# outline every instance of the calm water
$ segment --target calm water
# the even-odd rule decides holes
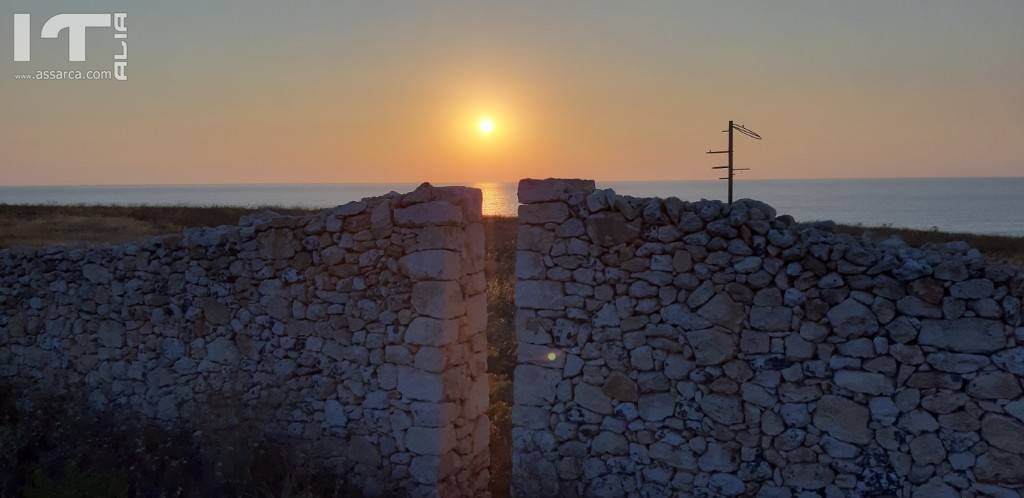
[[[759,199],[772,205],[782,214],[789,214],[802,221],[829,219],[845,223],[858,223],[951,231],[1024,236],[1024,177],[1014,178],[831,180],[795,180],[745,181],[737,184],[737,196]],[[414,183],[395,184],[233,185],[13,187],[0,187],[0,203],[204,205],[327,207],[394,190],[402,192],[416,188]],[[725,183],[713,181],[663,181],[659,182],[617,182],[599,183],[599,187],[611,187],[620,193],[638,196],[675,196],[685,200],[720,199],[725,195]],[[515,183],[474,184],[484,191],[484,213],[514,215],[516,210]]]

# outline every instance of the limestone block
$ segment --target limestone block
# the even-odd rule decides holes
[[[895,391],[892,382],[889,378],[882,374],[850,370],[842,370],[837,372],[834,377],[835,384],[845,389],[856,392],[874,395],[891,395]]]
[[[441,374],[424,371],[414,367],[403,366],[398,368],[398,389],[405,398],[412,400],[419,400],[437,402],[443,400],[445,389],[443,379]]]
[[[461,288],[456,281],[421,281],[414,284],[412,290],[412,304],[415,311],[420,314],[435,318],[449,319],[461,316],[465,310]]]
[[[444,201],[431,201],[395,209],[394,220],[399,226],[414,227],[421,227],[431,225],[458,225],[464,221],[463,210],[457,205]]]
[[[515,301],[518,308],[535,309],[565,309],[564,297],[562,282],[546,280],[527,280],[525,281],[517,281],[515,289]]]
[[[566,220],[569,216],[569,210],[567,205],[562,202],[545,202],[547,203],[529,204],[524,204],[519,206],[518,211],[518,215],[520,223],[541,225],[547,223],[560,223]]]
[[[612,406],[610,398],[597,386],[584,383],[580,383],[575,386],[573,399],[576,404],[586,409],[600,414],[607,415],[612,413]]]
[[[414,280],[456,280],[462,275],[461,258],[457,252],[445,250],[425,250],[411,253],[404,256],[399,260],[399,266],[403,273]]]
[[[694,350],[696,365],[713,365],[720,364],[734,357],[736,350],[735,339],[731,334],[711,329],[691,331],[685,334],[687,341]]]
[[[413,344],[431,346],[444,346],[456,342],[459,335],[459,324],[458,320],[443,320],[424,316],[420,316],[412,320],[405,332],[405,339],[409,344]]]
[[[541,366],[547,368],[561,369],[565,366],[566,355],[558,349],[547,346],[527,343],[519,343],[517,350],[517,360],[520,365],[526,363]]]
[[[534,365],[520,365],[515,368],[513,384],[514,400],[517,405],[544,406],[554,401],[556,397],[556,386],[562,379],[559,371]]]
[[[1006,346],[1006,335],[1003,329],[1003,325],[999,321],[977,318],[962,318],[957,320],[922,320],[920,333],[918,339],[919,344],[936,347],[962,353],[993,353]]]
[[[593,180],[568,179],[549,179],[545,180],[521,179],[518,185],[518,199],[520,203],[527,204],[554,201],[565,201],[573,194],[586,195],[595,190],[595,184]]]
[[[737,424],[743,421],[743,412],[741,408],[741,401],[738,397],[719,394],[710,394],[703,397],[700,402],[700,406],[702,413],[718,423],[729,425]]]
[[[817,402],[813,417],[814,425],[823,431],[830,434],[837,439],[851,443],[863,445],[871,441],[873,435],[867,426],[869,415],[867,408],[855,402],[839,396],[825,395]]]
[[[257,239],[259,252],[262,257],[268,259],[285,259],[293,257],[295,253],[293,234],[291,230],[285,229],[272,229],[261,233]]]
[[[745,314],[745,309],[743,305],[735,302],[725,293],[720,293],[714,295],[707,303],[700,307],[697,313],[712,323],[734,331],[738,329],[746,317]]]
[[[407,448],[414,453],[420,455],[442,455],[451,450],[455,443],[455,434],[451,426],[437,427],[414,427],[409,428],[406,432],[405,444]]]
[[[641,418],[648,421],[659,421],[674,415],[676,398],[674,394],[668,393],[656,393],[640,396],[638,403],[638,411]]]
[[[638,237],[640,232],[640,225],[638,220],[628,221],[622,214],[613,212],[601,212],[589,215],[585,221],[587,233],[592,242],[601,246],[609,247],[627,243]]]
[[[878,321],[872,310],[863,304],[853,299],[848,299],[828,311],[827,316],[834,332],[841,337],[855,338],[876,333],[879,328]]]
[[[96,264],[86,264],[82,266],[82,273],[85,278],[92,283],[101,284],[109,283],[112,279],[112,273],[106,268]]]
[[[100,323],[97,333],[99,344],[108,348],[120,348],[124,345],[126,332],[124,325],[119,322],[111,320],[105,320]]]
[[[544,262],[542,254],[532,251],[516,250],[515,274],[516,278],[522,280],[536,280],[545,278],[547,269]]]

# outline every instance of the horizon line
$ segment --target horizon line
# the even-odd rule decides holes
[[[286,182],[198,183],[110,183],[82,184],[0,184],[0,188],[63,188],[86,187],[166,187],[239,186],[289,186],[342,185],[363,186],[429,183],[442,186],[457,185],[470,186],[474,184],[514,184],[523,179],[545,179],[534,177],[524,177],[517,180],[485,180],[462,182],[439,181],[435,182],[423,181],[401,181],[331,182]],[[909,180],[1024,179],[1024,175],[999,175],[995,176],[903,176],[881,177],[851,177],[751,178],[743,179],[743,182],[771,182],[846,181]],[[553,177],[546,178],[573,179],[592,179],[597,183],[637,183],[660,182],[699,182],[716,183],[722,181],[718,179],[672,179],[668,178],[635,180],[617,179],[612,180],[591,178]]]

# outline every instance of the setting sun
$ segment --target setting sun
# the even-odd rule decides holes
[[[495,129],[495,123],[490,117],[484,117],[479,119],[477,123],[477,129],[480,134],[485,135],[490,135],[494,133]]]

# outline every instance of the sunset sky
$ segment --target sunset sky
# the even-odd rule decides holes
[[[1024,175],[1024,2],[1017,0],[948,1],[768,2],[493,2],[299,2],[294,6],[277,1],[12,1],[2,13],[0,72],[0,185],[83,184],[391,182],[471,182],[554,176],[596,178],[600,180],[712,179],[718,176],[708,168],[721,159],[703,151],[725,145],[724,123],[732,118],[762,133],[764,142],[737,138],[737,163],[751,168],[750,178],[809,178]],[[56,13],[128,12],[129,81],[23,81],[13,76],[41,69],[108,68],[114,49],[109,28],[88,30],[86,63],[67,63],[67,33],[58,40],[39,39],[42,22]],[[32,62],[12,62],[13,13],[32,14]]]

